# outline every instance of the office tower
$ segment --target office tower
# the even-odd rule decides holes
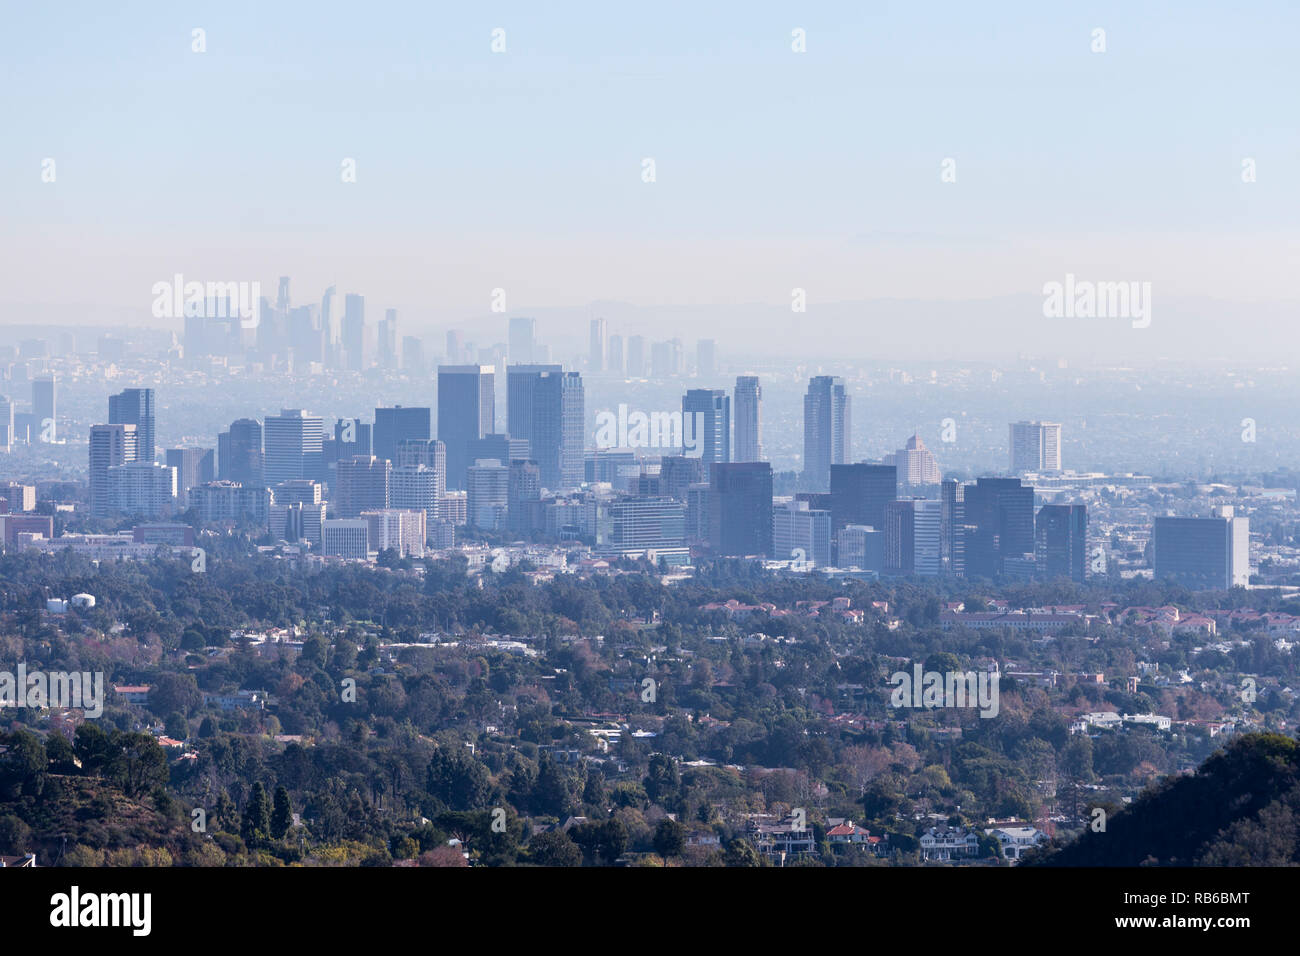
[[[862,525],[848,525],[838,531],[835,538],[837,567],[852,568],[880,573],[884,570],[885,554],[885,531]]]
[[[798,567],[824,567],[831,565],[831,515],[829,510],[811,508],[808,502],[792,499],[782,499],[775,503],[773,509],[773,558],[777,560],[790,560]]]
[[[686,543],[686,504],[665,496],[639,498],[621,498],[608,503],[608,535],[600,535],[607,540],[597,542],[598,547],[604,546],[613,551],[625,551],[667,548],[683,548]]]
[[[716,342],[712,339],[702,339],[697,341],[697,374],[702,378],[710,378],[716,374]]]
[[[282,316],[289,312],[290,297],[289,289],[290,285],[290,277],[286,276],[279,277],[276,309]]]
[[[153,388],[131,388],[109,398],[109,424],[135,424],[137,440],[136,460],[148,462],[153,462],[156,456],[155,443],[155,397]]]
[[[279,483],[272,491],[275,504],[299,504],[314,505],[323,503],[324,490],[320,482],[308,479],[298,479]]]
[[[38,430],[38,440],[47,443],[57,441],[56,378],[52,373],[35,379],[32,384],[32,408]]]
[[[440,513],[442,521],[450,522],[454,526],[465,526],[468,522],[468,496],[466,491],[447,491],[440,503]]]
[[[575,372],[565,373],[559,365],[511,365],[507,371],[507,432],[512,438],[528,440],[531,458],[537,462],[544,487],[554,490],[578,486],[583,480],[584,387],[580,374]]]
[[[424,340],[415,336],[402,336],[402,356],[401,361],[403,370],[412,376],[420,376],[425,372]]]
[[[134,461],[108,467],[106,472],[108,505],[109,513],[154,518],[170,515],[176,502],[176,468],[149,461]]]
[[[304,368],[310,363],[320,363],[324,361],[325,353],[324,332],[318,322],[315,304],[310,304],[290,309],[287,319],[288,327],[288,343],[292,351],[295,367]]]
[[[1238,586],[1247,587],[1250,577],[1249,546],[1249,517],[1236,516],[1233,507],[1221,506],[1213,509],[1211,517],[1155,517],[1153,530],[1154,576],[1157,581],[1168,580],[1194,590],[1225,590]]]
[[[770,556],[772,552],[772,471],[769,463],[718,463],[710,465],[709,511],[710,545],[715,554],[726,556]]]
[[[962,577],[965,572],[964,549],[965,532],[964,503],[964,485],[956,479],[947,479],[942,481],[940,495],[941,508],[940,519],[941,572]]]
[[[1008,560],[1020,562],[1028,555],[1031,560],[1034,550],[1034,489],[1030,486],[1023,486],[1019,478],[979,478],[976,483],[965,487],[963,507],[965,528],[965,576],[992,579],[1004,574]]]
[[[282,409],[279,416],[267,416],[264,422],[263,482],[270,488],[281,482],[299,478],[323,479],[323,421],[321,417],[311,415],[302,409]]]
[[[490,365],[441,365],[438,371],[438,424],[437,437],[445,444],[447,463],[447,486],[451,489],[466,488],[466,470],[470,463],[468,456],[469,443],[495,431],[495,402],[494,367]]]
[[[424,407],[404,407],[399,405],[391,408],[376,408],[373,430],[373,454],[379,458],[396,462],[397,443],[408,440],[427,442],[432,439],[431,420],[431,409]]]
[[[218,479],[254,487],[263,486],[263,431],[261,423],[252,419],[238,419],[231,424],[229,431],[220,433],[218,437]]]
[[[708,465],[702,458],[677,455],[661,457],[660,468],[660,484],[663,494],[681,501],[686,500],[690,485],[708,482]]]
[[[1033,421],[1022,421],[1010,424],[1010,446],[1011,470],[1015,475],[1029,472],[1041,474],[1062,471],[1061,452],[1061,425],[1057,423]]]
[[[811,378],[804,402],[804,481],[815,490],[825,490],[828,485],[832,466],[850,461],[851,433],[851,399],[842,378],[830,376],[816,376]]]
[[[892,501],[886,505],[884,519],[885,545],[884,574],[933,576],[939,573],[941,564],[940,527],[941,502],[937,500],[912,498]]]
[[[676,377],[683,373],[683,347],[680,339],[675,338],[669,341],[656,343],[652,346],[651,354],[652,376],[659,378]]]
[[[850,464],[834,464],[829,467],[832,526],[833,533],[850,524],[866,525],[882,531],[886,505],[897,498],[896,466],[864,463]]]
[[[508,359],[511,364],[521,364],[528,365],[535,363],[536,329],[536,320],[528,317],[511,317],[508,324]]]
[[[33,511],[36,506],[36,485],[29,485],[16,482],[7,482],[0,485],[0,496],[6,501],[9,514]]]
[[[267,523],[272,494],[268,488],[243,486],[238,482],[220,480],[203,485],[194,486],[190,489],[188,506],[196,511],[200,523],[205,524],[230,522],[241,523],[248,522],[260,524]]]
[[[646,378],[646,353],[644,336],[634,335],[628,339],[627,348],[627,377],[632,378]]]
[[[91,426],[89,442],[89,486],[91,515],[101,518],[111,513],[112,505],[108,474],[110,468],[136,461],[137,439],[137,426],[133,424],[99,424]]]
[[[301,541],[316,549],[320,549],[321,543],[322,527],[325,520],[327,511],[324,503],[310,504],[299,502],[286,504],[277,503],[270,506],[268,516],[268,530],[273,540],[281,540],[292,543]]]
[[[708,464],[731,461],[731,401],[724,389],[691,389],[686,392],[682,402],[682,427],[684,454],[693,445],[694,451],[689,454],[700,457]]]
[[[390,481],[390,504],[392,508],[415,509],[424,511],[430,524],[440,519],[442,498],[445,494],[444,476],[441,470],[424,464],[406,464],[392,467]]]
[[[378,552],[394,549],[400,558],[424,556],[426,534],[426,514],[424,510],[387,508],[367,510],[359,516],[368,522],[368,547]]]
[[[735,404],[735,438],[733,456],[734,460],[740,462],[763,461],[762,444],[761,409],[762,390],[757,376],[737,376],[734,392]]]
[[[914,434],[901,449],[883,458],[882,462],[887,465],[893,465],[897,468],[899,492],[899,497],[933,497],[938,493],[941,476],[940,468],[935,458],[918,435]]]
[[[337,486],[331,493],[333,509],[338,517],[355,517],[365,510],[389,508],[390,502],[391,461],[382,457],[357,455],[337,462]]]
[[[1037,574],[1045,580],[1066,579],[1079,583],[1084,581],[1087,568],[1087,507],[1082,504],[1049,504],[1039,509],[1035,522],[1035,558]]]
[[[609,336],[606,354],[606,371],[611,374],[620,376],[624,374],[625,365],[624,358],[624,341],[622,335],[614,334]]]
[[[468,461],[494,459],[504,462],[518,459],[523,460],[532,459],[530,444],[528,440],[515,438],[507,434],[490,434],[469,443]]]
[[[343,519],[328,519],[323,522],[321,554],[352,560],[368,560],[370,553],[369,532],[370,526],[368,520],[361,518],[347,518]]]
[[[466,350],[464,344],[463,333],[459,330],[449,330],[446,334],[446,365],[458,365],[463,362]]]
[[[512,532],[525,533],[540,525],[541,480],[539,467],[534,460],[515,459],[508,463],[508,492],[507,509],[508,527]]]
[[[183,502],[187,500],[189,489],[195,485],[216,480],[215,457],[214,449],[192,448],[175,448],[165,450],[166,465],[175,469],[177,477],[177,498]]]
[[[332,300],[336,293],[335,286],[330,286],[323,293],[321,305],[321,316],[322,336],[332,365],[337,366],[337,352],[341,338],[337,323],[336,313],[332,312]]]
[[[0,450],[10,451],[15,441],[15,410],[13,400],[6,396],[0,395]]]
[[[346,370],[361,371],[366,368],[365,355],[365,335],[364,296],[356,294],[346,294],[342,327],[342,345]]]
[[[509,469],[497,460],[480,460],[466,469],[467,501],[467,524],[487,530],[498,530],[504,528],[509,502]]]
[[[384,318],[378,326],[377,335],[377,357],[379,365],[386,370],[397,370],[398,364],[397,311],[391,308],[386,310]]]
[[[605,362],[607,347],[607,324],[605,318],[593,318],[590,323],[589,370],[594,374],[599,374],[605,370]]]

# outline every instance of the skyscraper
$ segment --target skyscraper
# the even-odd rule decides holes
[[[385,317],[379,325],[377,332],[377,357],[379,365],[386,370],[395,370],[398,366],[398,355],[397,314],[396,309],[386,309]]]
[[[897,497],[896,466],[864,463],[836,464],[830,466],[830,491],[833,534],[849,524],[869,526],[877,530],[883,530],[886,505]]]
[[[165,460],[167,466],[175,469],[177,486],[176,493],[178,500],[183,503],[188,500],[188,491],[193,486],[210,482],[216,479],[215,462],[215,454],[213,449],[188,447],[165,450]]]
[[[229,431],[221,433],[218,437],[218,480],[237,482],[246,487],[262,487],[264,466],[263,455],[263,431],[261,423],[252,419],[239,419],[231,424]]]
[[[937,492],[942,477],[937,461],[919,436],[914,434],[900,450],[883,458],[883,463],[895,465],[898,470],[899,493],[901,497],[933,497]]]
[[[1195,590],[1224,590],[1249,584],[1250,573],[1249,550],[1249,518],[1236,516],[1233,507],[1224,506],[1214,508],[1211,517],[1183,517],[1163,516],[1155,518],[1153,531],[1154,575],[1156,580],[1170,579],[1176,583]]]
[[[469,442],[495,431],[495,404],[494,365],[441,365],[438,372],[438,438],[446,447],[447,469],[447,488],[461,489],[466,487],[466,470],[470,463],[467,457]]]
[[[709,464],[731,461],[731,401],[724,389],[689,389],[682,398],[682,427],[684,446],[693,440],[701,458]]]
[[[942,480],[940,498],[941,505],[940,526],[941,570],[945,573],[960,576],[965,574],[964,547],[965,535],[964,494],[965,486],[956,479]]]
[[[824,490],[828,487],[832,465],[847,463],[850,458],[851,436],[851,399],[842,378],[830,376],[816,376],[810,379],[804,403],[804,481],[815,490]]]
[[[624,358],[624,345],[623,336],[616,334],[611,334],[608,339],[606,371],[615,375],[623,375],[625,367]]]
[[[580,373],[565,373],[560,365],[511,365],[507,371],[507,432],[513,438],[529,441],[530,457],[537,462],[543,486],[551,490],[577,486],[583,479],[583,432],[585,417],[585,393]]]
[[[696,358],[697,374],[702,378],[709,378],[716,374],[716,344],[714,339],[699,339],[697,343],[697,354]]]
[[[634,335],[628,339],[627,348],[627,377],[632,378],[646,378],[646,353],[644,336]]]
[[[1086,543],[1088,519],[1086,506],[1082,504],[1048,504],[1039,509],[1035,523],[1035,553],[1036,573],[1044,580],[1066,579],[1079,583],[1085,580],[1087,555]]]
[[[734,392],[735,402],[735,438],[733,459],[738,462],[763,461],[761,431],[761,412],[762,390],[757,376],[737,376]]]
[[[424,345],[422,338],[415,336],[402,336],[402,351],[401,362],[403,370],[412,376],[418,376],[423,374],[425,370]]]
[[[467,501],[467,523],[488,530],[497,530],[504,527],[508,511],[509,491],[509,470],[499,460],[479,460],[466,469]]]
[[[607,324],[605,318],[593,318],[590,323],[589,369],[593,373],[600,373],[604,371],[607,345]]]
[[[886,505],[884,518],[885,544],[884,569],[887,574],[931,576],[938,574],[941,566],[940,527],[941,502],[937,500],[911,498],[892,501]]]
[[[364,296],[356,294],[346,294],[345,299],[342,332],[342,343],[345,365],[348,370],[361,371],[365,369],[365,335]]]
[[[446,365],[458,365],[464,360],[465,348],[462,331],[453,329],[446,332]]]
[[[527,532],[540,524],[541,513],[540,508],[542,482],[538,465],[535,461],[524,459],[516,459],[509,462],[508,469],[508,526],[510,530],[519,533]]]
[[[131,424],[136,426],[137,446],[135,460],[150,462],[155,460],[155,403],[154,390],[150,388],[131,388],[109,398],[109,424]]]
[[[536,332],[536,320],[528,317],[513,317],[509,319],[508,332],[508,356],[511,364],[533,364],[535,360]]]
[[[395,462],[398,442],[412,440],[427,442],[432,438],[431,425],[432,420],[431,409],[424,407],[404,407],[399,405],[390,408],[376,407],[373,431],[373,454],[380,458]]]
[[[57,438],[56,379],[52,373],[35,379],[32,384],[32,409],[38,431],[37,440],[44,442],[54,442]]]
[[[1058,472],[1062,470],[1061,445],[1061,425],[1057,423],[1034,421],[1020,421],[1009,425],[1011,470],[1013,474]]]
[[[10,451],[15,440],[15,410],[13,400],[7,396],[0,395],[0,450]]]
[[[89,486],[91,515],[102,517],[112,513],[112,503],[108,473],[109,469],[137,460],[137,426],[133,424],[97,424],[91,426],[89,441]]]
[[[1024,486],[1018,478],[982,477],[964,489],[965,555],[965,572],[968,577],[994,579],[1003,574],[1008,560],[1020,560],[1034,554],[1034,489],[1030,486]]]
[[[809,502],[792,499],[782,499],[773,507],[773,558],[777,560],[789,560],[799,563],[801,567],[823,567],[831,564],[831,516],[828,510],[811,508]]]
[[[266,416],[264,426],[263,483],[271,487],[284,481],[303,478],[323,479],[323,419],[300,409],[282,409],[279,416]]]
[[[772,495],[772,471],[769,463],[734,463],[716,462],[710,466],[710,483],[708,501],[709,543],[715,553],[722,556],[770,556],[773,550]]]
[[[331,494],[334,510],[339,517],[358,517],[362,511],[388,508],[390,504],[390,483],[392,466],[389,460],[372,456],[356,456],[340,460],[337,464],[337,487]]]

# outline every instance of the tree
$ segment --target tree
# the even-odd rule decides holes
[[[449,750],[440,746],[434,752],[426,773],[426,791],[445,806],[455,810],[480,809],[486,807],[492,786],[486,768],[461,748]]]
[[[746,840],[742,838],[730,841],[727,845],[723,855],[724,865],[730,867],[757,867],[761,865],[759,855],[753,846]]]
[[[529,844],[529,857],[536,865],[548,867],[576,867],[582,865],[582,852],[567,834],[559,830],[550,830],[533,837]]]
[[[275,788],[273,809],[270,821],[270,833],[276,840],[283,840],[292,823],[293,810],[288,790],[282,785]]]
[[[653,845],[656,852],[665,859],[671,856],[680,856],[685,846],[685,827],[680,823],[674,820],[666,818],[660,822],[656,829],[653,839]]]
[[[159,674],[151,688],[148,697],[149,707],[155,714],[166,715],[176,712],[189,715],[202,706],[203,696],[193,675],[164,672]]]
[[[272,807],[264,786],[259,780],[254,785],[244,813],[241,829],[241,836],[248,845],[253,846],[266,841],[270,834]]]

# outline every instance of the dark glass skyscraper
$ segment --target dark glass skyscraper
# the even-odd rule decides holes
[[[494,365],[441,365],[438,372],[438,439],[444,443],[446,450],[447,472],[446,486],[450,489],[466,488],[466,470],[473,462],[468,459],[469,443],[495,431],[495,404]]]
[[[565,373],[560,365],[511,365],[507,371],[507,431],[512,439],[525,439],[529,442],[530,456],[538,464],[542,485],[551,490],[574,487],[583,481],[583,434],[585,415],[585,393],[580,373]]]
[[[431,410],[426,407],[404,407],[399,405],[391,408],[376,408],[373,432],[373,453],[376,457],[396,462],[397,443],[407,440],[429,441],[432,437],[431,426]]]
[[[1086,506],[1082,504],[1061,505],[1051,504],[1042,507],[1037,513],[1035,527],[1035,550],[1036,574],[1047,581],[1062,578],[1081,583],[1085,579],[1087,555],[1086,543],[1088,519]]]
[[[762,390],[757,376],[738,376],[734,388],[735,434],[733,457],[736,462],[763,461],[761,431],[761,410]]]
[[[988,477],[966,486],[964,494],[965,534],[965,568],[967,576],[993,579],[1003,574],[1006,559],[1019,559],[1034,553],[1034,489],[1030,486],[1023,486],[1019,478],[998,478]]]
[[[833,535],[847,525],[865,525],[883,531],[886,505],[897,498],[896,466],[862,463],[849,464],[834,464],[829,466],[832,530]]]
[[[772,474],[770,463],[717,463],[710,465],[710,480],[708,514],[710,547],[718,555],[728,556],[771,555],[773,546]]]
[[[109,424],[132,424],[136,426],[137,446],[136,461],[153,462],[156,454],[155,443],[155,401],[154,390],[150,388],[131,388],[109,398]]]
[[[731,401],[724,389],[689,389],[682,398],[682,425],[684,448],[687,440],[693,441],[696,452],[690,453],[710,464],[731,461]]]
[[[829,484],[831,465],[847,463],[850,459],[851,435],[851,400],[843,379],[831,376],[816,376],[810,379],[804,403],[804,480],[814,490],[824,490]]]
[[[252,419],[238,419],[231,424],[229,431],[221,433],[218,438],[218,479],[238,482],[247,487],[263,487],[263,431],[261,423]]]

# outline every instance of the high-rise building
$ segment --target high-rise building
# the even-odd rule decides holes
[[[425,370],[424,341],[418,336],[403,336],[401,344],[402,351],[401,362],[403,370],[413,377],[423,375]]]
[[[365,518],[350,518],[348,519],[328,519],[323,522],[321,551],[325,555],[355,560],[368,560],[370,553],[369,533],[370,523]]]
[[[622,336],[618,334],[609,335],[606,357],[606,371],[613,375],[623,375],[625,370],[624,349],[624,341]]]
[[[626,366],[628,378],[646,378],[646,349],[644,336],[634,335],[628,338],[627,349],[627,359]]]
[[[135,461],[108,467],[106,474],[110,513],[155,518],[170,515],[176,502],[176,469],[150,461]]]
[[[459,365],[464,361],[466,350],[463,334],[460,330],[453,329],[446,332],[446,361],[442,364],[451,365]]]
[[[465,489],[467,467],[471,464],[468,457],[469,443],[495,431],[495,378],[493,365],[441,365],[438,371],[438,424],[437,437],[445,444],[447,465],[446,482],[449,489]]]
[[[219,480],[208,484],[191,487],[189,495],[189,507],[197,512],[199,522],[205,524],[222,522],[251,523],[262,524],[268,521],[272,493],[268,488],[244,486],[237,482]]]
[[[1195,590],[1226,590],[1238,586],[1246,587],[1250,581],[1249,536],[1249,517],[1236,516],[1232,506],[1214,507],[1211,517],[1183,517],[1163,516],[1155,518],[1153,531],[1154,575],[1156,580],[1169,580]]]
[[[1013,474],[1036,473],[1042,474],[1062,471],[1061,446],[1061,425],[1057,423],[1034,421],[1020,421],[1009,425],[1011,469]]]
[[[734,460],[740,462],[763,461],[761,418],[762,389],[757,376],[738,376],[734,387],[735,411],[735,438],[733,456]]]
[[[686,543],[686,504],[666,496],[620,498],[608,503],[609,520],[607,525],[608,535],[598,535],[606,540],[597,540],[597,547],[614,551],[627,551],[647,549],[682,548]]]
[[[32,383],[32,408],[38,430],[38,440],[47,443],[57,441],[56,378],[52,373],[38,377]]]
[[[966,530],[964,544],[965,576],[992,579],[1005,573],[1008,561],[1021,562],[1027,558],[1032,561],[1035,548],[1034,537],[1034,489],[1030,486],[1024,486],[1018,478],[984,477],[965,487],[963,506]]]
[[[494,459],[503,462],[515,460],[527,460],[532,458],[530,442],[526,439],[512,437],[508,434],[488,434],[469,443],[468,461],[473,461]]]
[[[1035,553],[1036,573],[1045,580],[1066,579],[1079,583],[1084,582],[1087,566],[1087,507],[1082,504],[1049,504],[1040,508],[1035,520]]]
[[[308,479],[298,479],[279,483],[273,490],[273,498],[276,504],[301,504],[314,505],[324,503],[324,492],[321,482]]]
[[[680,339],[675,338],[668,341],[653,343],[651,350],[651,373],[654,378],[669,378],[681,375],[683,370],[683,347]]]
[[[599,374],[605,370],[605,364],[607,345],[607,324],[605,318],[593,318],[590,323],[589,370],[594,374]]]
[[[269,487],[291,479],[308,478],[320,480],[323,476],[323,418],[308,414],[304,409],[282,409],[279,416],[267,416],[264,421],[263,481]]]
[[[109,398],[109,424],[130,424],[136,426],[137,446],[136,460],[150,462],[156,458],[155,439],[155,403],[154,390],[150,388],[131,388]]]
[[[956,479],[942,480],[940,498],[941,505],[940,526],[941,570],[944,573],[962,577],[965,573],[964,546],[966,529],[964,511],[964,496],[965,486]]]
[[[497,460],[479,460],[466,469],[467,499],[467,524],[487,530],[499,530],[505,527],[509,501],[509,469]]]
[[[366,368],[365,335],[364,296],[356,294],[345,294],[342,326],[342,344],[345,366],[348,370],[361,371]]]
[[[268,515],[268,529],[273,539],[289,542],[304,542],[316,549],[320,549],[322,537],[322,529],[327,512],[325,503],[310,504],[296,501],[288,504],[278,503],[270,505]]]
[[[260,487],[264,485],[263,430],[261,423],[252,419],[238,419],[231,424],[229,431],[220,433],[218,437],[218,480],[237,482],[248,487]]]
[[[376,407],[373,431],[373,455],[395,462],[398,443],[409,439],[426,443],[432,439],[431,409],[424,407],[404,407],[399,405],[391,408]]]
[[[702,378],[712,378],[716,373],[716,344],[714,339],[699,339],[697,343],[697,354],[696,358],[697,374]]]
[[[386,508],[366,510],[359,516],[368,522],[368,547],[378,552],[393,550],[401,557],[423,557],[425,548],[427,517],[425,510],[413,509]]]
[[[532,365],[536,360],[535,356],[536,338],[536,320],[528,317],[510,317],[508,327],[508,357],[511,364]]]
[[[831,511],[809,507],[809,502],[795,499],[779,499],[773,508],[773,558],[777,560],[790,560],[798,567],[824,567],[831,564]]]
[[[931,576],[938,575],[941,566],[940,523],[941,502],[937,500],[912,498],[892,501],[886,505],[884,521],[885,541],[884,570],[885,574]]]
[[[866,571],[883,572],[885,559],[885,531],[862,525],[848,525],[837,532],[835,541],[838,566],[844,568],[856,568]]]
[[[842,378],[830,376],[816,376],[811,378],[804,402],[804,481],[815,490],[824,490],[828,487],[832,466],[850,461],[851,433],[851,399]]]
[[[941,472],[936,459],[919,436],[914,434],[901,449],[883,458],[883,463],[897,467],[900,497],[932,497],[938,493],[941,480]]]
[[[89,485],[91,514],[97,517],[107,516],[113,512],[108,473],[110,468],[136,461],[137,437],[137,426],[133,424],[97,424],[91,426],[89,442]]]
[[[0,395],[0,450],[10,451],[16,439],[15,430],[15,406],[13,400],[7,396]]]
[[[850,524],[865,525],[883,531],[886,505],[897,498],[897,471],[895,466],[865,463],[834,464],[829,467],[832,526],[833,533]]]
[[[770,556],[773,550],[772,523],[772,468],[767,462],[749,463],[714,462],[710,467],[710,481],[708,511],[710,547],[716,554],[726,556]]]
[[[724,389],[689,389],[682,398],[682,427],[684,446],[693,442],[699,457],[709,464],[731,461],[731,401]]]
[[[538,465],[535,461],[523,459],[513,459],[508,464],[508,495],[507,507],[508,527],[512,532],[524,533],[540,526],[541,512],[540,508],[542,484]]]
[[[583,479],[583,433],[585,409],[584,387],[580,374],[575,372],[565,373],[560,365],[511,365],[507,371],[507,430],[511,438],[528,440],[530,457],[538,463],[544,488],[555,490],[577,486]]]
[[[395,309],[390,308],[385,311],[385,316],[379,325],[377,331],[377,359],[380,366],[387,370],[395,370],[398,366],[398,330],[397,313]]]
[[[195,485],[209,482],[216,479],[215,452],[211,449],[189,447],[169,449],[165,451],[166,465],[176,470],[177,482],[176,496],[181,503],[187,500],[189,489]]]
[[[337,462],[337,488],[332,491],[331,496],[335,514],[340,517],[356,517],[363,511],[390,507],[390,482],[392,465],[388,459],[357,455]]]
[[[677,455],[662,457],[660,465],[660,486],[662,493],[681,501],[686,501],[689,486],[708,481],[708,465],[702,458]]]

